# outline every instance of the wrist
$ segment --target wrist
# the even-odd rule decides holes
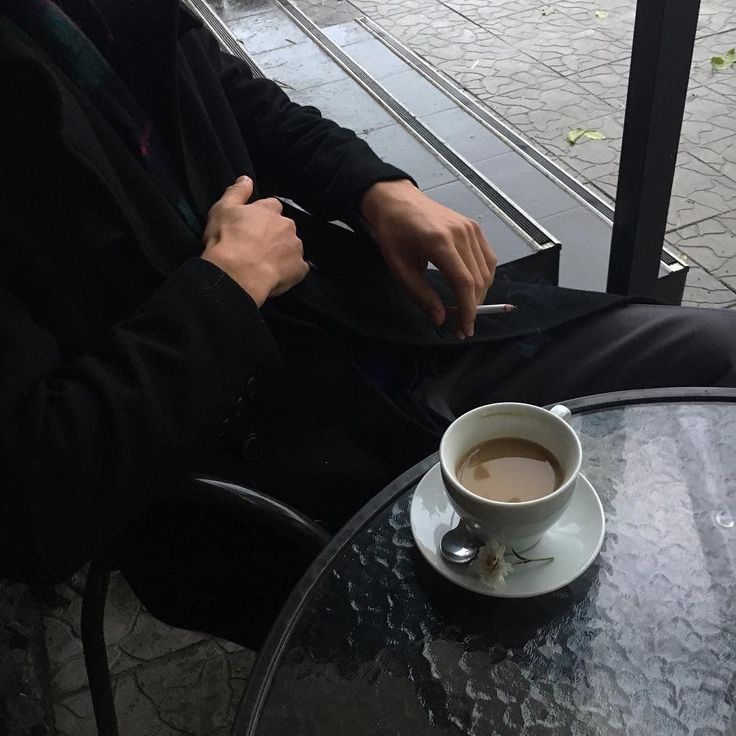
[[[201,258],[211,263],[217,267],[233,280],[238,286],[250,296],[259,308],[260,308],[269,296],[271,289],[267,284],[267,280],[261,277],[257,274],[250,273],[246,275],[242,273],[242,268],[238,268],[235,263],[230,263],[228,257],[222,253],[218,252],[216,248],[209,248],[202,254]]]
[[[374,184],[366,191],[361,200],[360,207],[360,214],[371,228],[376,228],[380,217],[391,203],[403,201],[417,192],[415,185],[408,178],[399,180],[381,181]]]

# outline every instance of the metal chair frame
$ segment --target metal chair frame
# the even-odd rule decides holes
[[[114,561],[104,552],[92,559],[87,575],[82,604],[81,627],[84,656],[96,723],[99,736],[119,736],[119,732],[104,635],[104,616],[107,593],[111,571],[116,567]],[[294,540],[308,551],[317,554],[330,541],[331,535],[322,527],[297,510],[272,497],[238,484],[206,476],[199,476],[192,479],[190,491],[203,502],[230,506],[234,511],[291,535]]]

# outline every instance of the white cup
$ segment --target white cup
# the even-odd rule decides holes
[[[446,430],[440,443],[440,462],[443,481],[453,507],[484,544],[492,540],[521,552],[533,546],[541,537],[562,515],[572,498],[580,472],[582,457],[580,441],[568,422],[571,414],[566,407],[559,405],[548,410],[532,405],[508,402],[481,406],[457,418]],[[531,441],[547,449],[559,462],[563,473],[562,483],[551,493],[535,500],[517,502],[504,502],[481,497],[463,486],[458,479],[459,463],[472,448],[484,442],[503,437],[511,437]]]

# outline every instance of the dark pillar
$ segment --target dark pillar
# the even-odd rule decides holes
[[[658,274],[688,84],[699,10],[700,0],[639,0],[637,6],[625,119],[609,266],[608,292],[654,296]]]

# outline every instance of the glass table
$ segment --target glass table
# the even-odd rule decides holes
[[[588,736],[618,734],[657,736],[736,734],[736,389],[662,389],[606,395],[567,402],[584,449],[583,471],[601,497],[607,524],[604,545],[595,563],[571,585],[548,595],[520,600],[485,597],[455,587],[432,570],[415,547],[408,521],[412,489],[438,458],[431,456],[388,486],[338,534],[296,587],[260,654],[234,726],[236,736],[353,736],[528,735],[556,734]]]

